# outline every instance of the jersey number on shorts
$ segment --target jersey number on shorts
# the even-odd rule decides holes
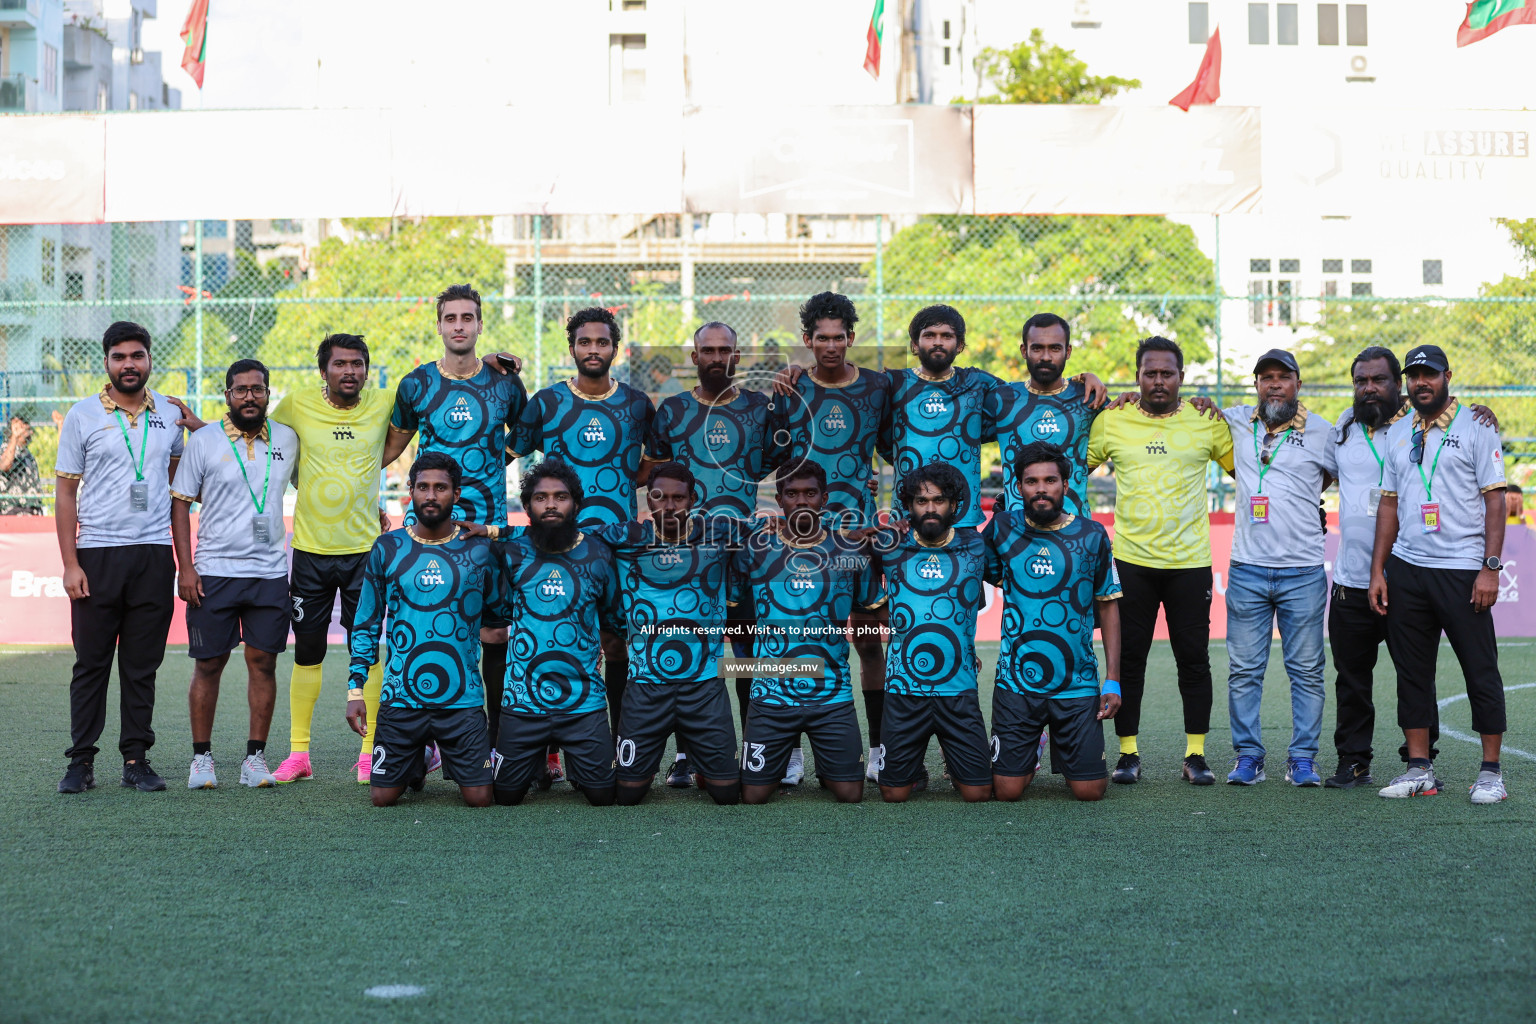
[[[617,746],[617,759],[620,766],[629,767],[633,765],[636,754],[636,746],[633,740],[621,738]]]
[[[765,745],[756,743],[744,743],[741,763],[744,771],[761,772],[765,766]]]
[[[376,746],[373,751],[371,762],[371,772],[374,774],[383,774],[387,753],[386,749],[381,746]]]

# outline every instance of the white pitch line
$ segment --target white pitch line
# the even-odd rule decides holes
[[[1482,741],[1480,737],[1449,729],[1442,726],[1440,730],[1441,735],[1480,745]],[[1501,752],[1512,754],[1531,761],[1536,761],[1536,754],[1508,746],[1502,746]],[[1461,693],[1437,701],[1437,708],[1443,710],[1449,705],[1455,702],[1468,699],[1467,694]],[[1504,687],[1505,692],[1536,688],[1536,682]]]

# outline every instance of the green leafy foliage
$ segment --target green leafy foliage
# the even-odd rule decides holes
[[[978,98],[975,102],[987,104],[1007,103],[1024,104],[1098,104],[1122,91],[1141,87],[1140,80],[1089,74],[1086,62],[1077,57],[1074,51],[1046,42],[1042,29],[1034,28],[1028,39],[1008,49],[984,48],[975,59],[975,67],[985,81],[996,92]],[[970,102],[962,97],[952,102]]]

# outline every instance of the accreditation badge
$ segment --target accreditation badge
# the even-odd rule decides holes
[[[129,489],[130,505],[131,511],[140,513],[149,511],[149,496],[148,485],[146,481],[136,481],[131,484]]]
[[[1438,533],[1441,529],[1441,521],[1438,503],[1423,503],[1421,507],[1421,517],[1422,533]]]
[[[1267,524],[1269,520],[1269,514],[1270,506],[1267,496],[1257,495],[1250,497],[1250,523],[1259,524]]]
[[[252,530],[255,543],[262,546],[272,546],[272,519],[263,515],[252,516]]]
[[[1382,489],[1378,487],[1369,488],[1367,502],[1367,513],[1369,517],[1377,517],[1382,495]]]

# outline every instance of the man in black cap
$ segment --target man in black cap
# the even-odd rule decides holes
[[[1319,507],[1320,494],[1331,484],[1328,438],[1331,423],[1305,409],[1298,400],[1300,373],[1293,355],[1275,348],[1261,356],[1254,367],[1257,405],[1236,405],[1223,413],[1232,437],[1238,495],[1227,592],[1227,641],[1229,657],[1229,708],[1236,763],[1227,782],[1249,786],[1265,780],[1265,751],[1260,724],[1260,708],[1273,631],[1278,622],[1285,666],[1291,685],[1293,727],[1285,778],[1294,786],[1317,787],[1323,782],[1316,765],[1325,699],[1323,629],[1328,584],[1323,570],[1325,530]]]
[[[1436,724],[1435,668],[1441,632],[1450,640],[1465,678],[1474,729],[1481,737],[1483,763],[1469,791],[1472,804],[1496,804],[1507,797],[1499,761],[1506,714],[1491,608],[1497,599],[1505,523],[1505,475],[1498,431],[1465,415],[1448,388],[1452,375],[1445,353],[1436,345],[1421,345],[1410,351],[1404,365],[1413,417],[1400,419],[1387,432],[1369,592],[1371,607],[1387,617],[1389,649],[1398,672],[1398,724],[1403,728],[1409,755],[1409,769],[1380,791],[1382,797],[1436,795],[1440,788],[1430,757],[1430,731]]]

